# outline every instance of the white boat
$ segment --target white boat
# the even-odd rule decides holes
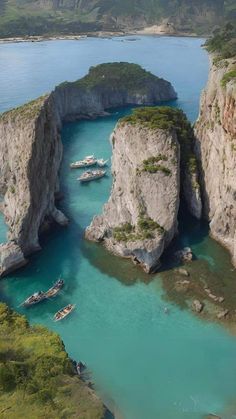
[[[94,180],[99,179],[105,176],[106,172],[105,170],[97,169],[99,170],[88,171],[84,172],[77,180],[79,180],[81,182],[88,182]]]
[[[96,165],[97,161],[96,159],[92,158],[90,158],[94,156],[86,156],[85,159],[78,161],[75,162],[70,164],[70,168],[74,169],[79,168],[83,168],[90,167]]]
[[[107,165],[108,161],[108,160],[101,159],[97,159],[97,164],[99,167],[103,167]]]
[[[70,304],[68,305],[57,312],[54,316],[54,321],[59,321],[63,319],[67,316],[74,310],[76,305],[74,304]]]

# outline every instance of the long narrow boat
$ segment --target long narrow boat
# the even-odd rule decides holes
[[[62,279],[58,279],[52,287],[45,293],[46,297],[47,298],[51,298],[56,296],[64,285],[64,280]]]
[[[46,293],[40,291],[33,294],[25,300],[22,304],[22,305],[26,307],[37,304],[38,303],[46,299]]]
[[[90,167],[96,165],[97,161],[93,155],[89,156],[87,156],[82,160],[80,160],[70,164],[71,169],[82,168]]]
[[[70,304],[68,305],[57,312],[54,316],[54,321],[59,321],[63,319],[67,316],[74,310],[76,305],[74,304]]]
[[[105,176],[106,172],[107,171],[99,169],[97,170],[92,170],[84,172],[77,180],[79,180],[81,182],[88,182],[90,181],[99,179]]]

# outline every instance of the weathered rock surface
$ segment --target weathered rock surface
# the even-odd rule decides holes
[[[202,202],[200,185],[199,180],[199,173],[198,168],[193,169],[195,170],[186,169],[184,172],[183,190],[185,199],[187,203],[189,212],[197,219],[201,219],[202,215]]]
[[[135,65],[124,63],[113,63],[92,68],[88,76],[75,83],[65,83],[59,86],[50,94],[4,114],[0,115],[0,194],[4,195],[4,203],[2,207],[9,230],[8,238],[16,243],[25,255],[39,249],[39,228],[53,221],[65,226],[69,220],[55,207],[55,197],[59,191],[59,181],[58,176],[62,155],[62,147],[60,132],[62,121],[93,117],[104,114],[107,108],[132,104],[152,104],[160,100],[168,100],[176,98],[176,94],[170,83],[157,77]],[[3,273],[5,264],[0,268]]]
[[[176,251],[174,255],[177,261],[182,262],[191,262],[193,258],[193,254],[191,248],[187,247],[186,247],[181,250],[177,251]]]
[[[177,231],[177,217],[179,206],[180,178],[180,167],[179,146],[175,132],[157,129],[153,130],[143,126],[119,122],[116,127],[111,137],[111,141],[113,149],[112,167],[113,179],[113,185],[110,199],[104,207],[103,215],[96,217],[86,231],[86,237],[91,240],[103,241],[108,249],[118,255],[131,258],[140,263],[147,273],[158,268],[160,256],[173,238]],[[167,170],[167,174],[161,170],[153,173],[143,170],[144,161],[155,156],[160,156],[160,161]],[[160,228],[156,228],[154,223],[158,224]],[[148,223],[154,227],[148,228]],[[147,225],[145,230],[145,220]]]
[[[196,124],[195,132],[197,139],[196,149],[201,169],[201,183],[204,205],[204,211],[205,215],[210,222],[210,227],[211,235],[228,249],[232,255],[234,264],[236,264],[236,180],[235,174],[236,162],[236,87],[235,78],[230,79],[224,83],[223,77],[230,73],[235,67],[233,59],[225,61],[220,61],[217,66],[212,64],[208,83],[206,89],[202,95],[200,113],[199,118]]]
[[[229,314],[229,310],[228,309],[224,309],[226,310],[221,311],[217,314],[217,318],[220,320],[226,318],[228,315]]]
[[[0,245],[0,276],[10,273],[10,272],[19,268],[25,265],[27,262],[21,249],[19,246],[12,242],[8,242],[10,243]]]
[[[194,299],[196,300],[193,300],[192,304],[192,308],[195,312],[200,313],[201,313],[204,307],[204,304],[198,300]]]

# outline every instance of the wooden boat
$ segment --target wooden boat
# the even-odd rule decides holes
[[[70,167],[74,169],[77,168],[81,168],[90,167],[96,165],[97,161],[94,157],[93,155],[89,156],[86,156],[83,160],[77,161],[73,163],[70,164]]]
[[[26,307],[37,304],[38,303],[46,299],[47,298],[45,293],[41,291],[40,291],[33,294],[25,300],[22,304],[22,305]]]
[[[100,167],[105,167],[107,165],[108,161],[109,160],[99,159],[97,161],[97,165]]]
[[[52,287],[45,293],[46,297],[47,298],[51,298],[56,296],[64,285],[64,280],[62,279],[58,279]]]
[[[75,304],[73,305],[74,304],[70,304],[68,305],[57,312],[54,316],[54,321],[59,321],[63,319],[71,313],[74,309],[76,305]]]
[[[105,176],[106,172],[105,170],[95,170],[91,171],[87,171],[82,174],[77,180],[79,180],[81,182],[88,182],[90,181],[99,179]]]

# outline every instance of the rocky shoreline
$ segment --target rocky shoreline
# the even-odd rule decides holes
[[[198,38],[200,36],[195,33],[191,33],[178,31],[170,29],[169,30],[161,25],[153,25],[155,26],[148,27],[141,29],[135,29],[128,31],[98,31],[83,33],[63,35],[65,34],[52,35],[32,36],[17,37],[19,36],[12,37],[0,38],[0,44],[11,43],[34,42],[54,41],[69,40],[74,40],[79,41],[90,37],[105,38],[120,37],[140,35],[155,36],[165,36]],[[209,36],[209,34],[205,34],[200,37],[204,38]]]

